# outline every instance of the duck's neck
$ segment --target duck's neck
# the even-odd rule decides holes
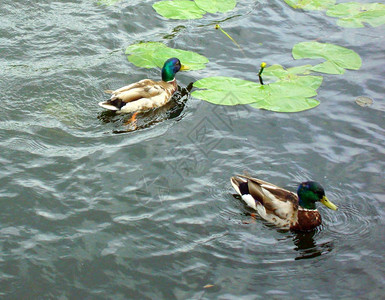
[[[316,210],[316,206],[314,202],[307,201],[303,201],[300,196],[299,199],[299,204],[301,208],[308,210]]]
[[[166,68],[163,68],[162,71],[162,81],[169,82],[173,81],[175,80],[175,76],[174,72],[173,72],[170,70]]]

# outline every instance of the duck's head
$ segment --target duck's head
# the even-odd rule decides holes
[[[184,70],[189,69],[186,66],[182,65],[179,59],[177,58],[170,58],[165,62],[163,67],[162,70],[162,80],[166,82],[174,80],[175,76],[176,73],[181,70]]]
[[[299,199],[299,205],[306,209],[316,209],[315,203],[318,201],[325,205],[327,207],[333,210],[337,210],[339,208],[328,200],[325,194],[323,187],[317,182],[312,181],[308,181],[300,184],[298,188],[297,192]]]

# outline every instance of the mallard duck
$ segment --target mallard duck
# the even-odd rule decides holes
[[[99,103],[101,107],[121,113],[126,113],[144,111],[154,108],[160,107],[166,104],[171,98],[177,88],[175,76],[178,71],[189,69],[185,66],[183,66],[178,58],[170,58],[165,62],[161,72],[162,77],[162,81],[154,81],[150,79],[145,79],[113,91],[109,90],[105,92],[112,94],[110,99]]]
[[[297,231],[308,231],[313,229],[322,224],[322,218],[316,207],[315,203],[319,201],[327,207],[333,210],[338,210],[337,206],[330,202],[325,195],[324,188],[318,183],[313,181],[301,182],[297,190],[297,195],[294,193],[262,180],[243,175],[238,175],[231,178],[231,184],[247,205],[257,211],[258,215],[267,221],[283,229],[287,229]]]

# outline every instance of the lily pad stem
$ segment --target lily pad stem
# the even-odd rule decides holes
[[[239,44],[225,31],[223,30],[219,24],[216,24],[215,27],[215,29],[218,29],[224,34],[239,48],[245,57],[245,54],[243,50]]]
[[[264,85],[262,78],[262,73],[265,67],[266,67],[266,63],[264,62],[262,62],[260,66],[260,70],[258,74],[259,80],[261,85]]]

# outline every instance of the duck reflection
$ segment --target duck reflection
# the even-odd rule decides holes
[[[292,236],[295,246],[294,250],[298,251],[298,254],[295,260],[305,259],[309,259],[317,257],[330,252],[333,250],[333,242],[317,243],[315,241],[315,237],[319,231],[319,229],[308,232],[294,232]]]
[[[182,113],[191,91],[192,87],[192,82],[185,89],[178,86],[178,90],[174,94],[171,100],[165,105],[156,109],[132,114],[118,114],[114,111],[104,111],[99,114],[98,119],[104,123],[113,123],[115,127],[120,128],[112,131],[116,134],[131,132],[138,130],[147,128],[165,120],[170,119],[178,118]]]

